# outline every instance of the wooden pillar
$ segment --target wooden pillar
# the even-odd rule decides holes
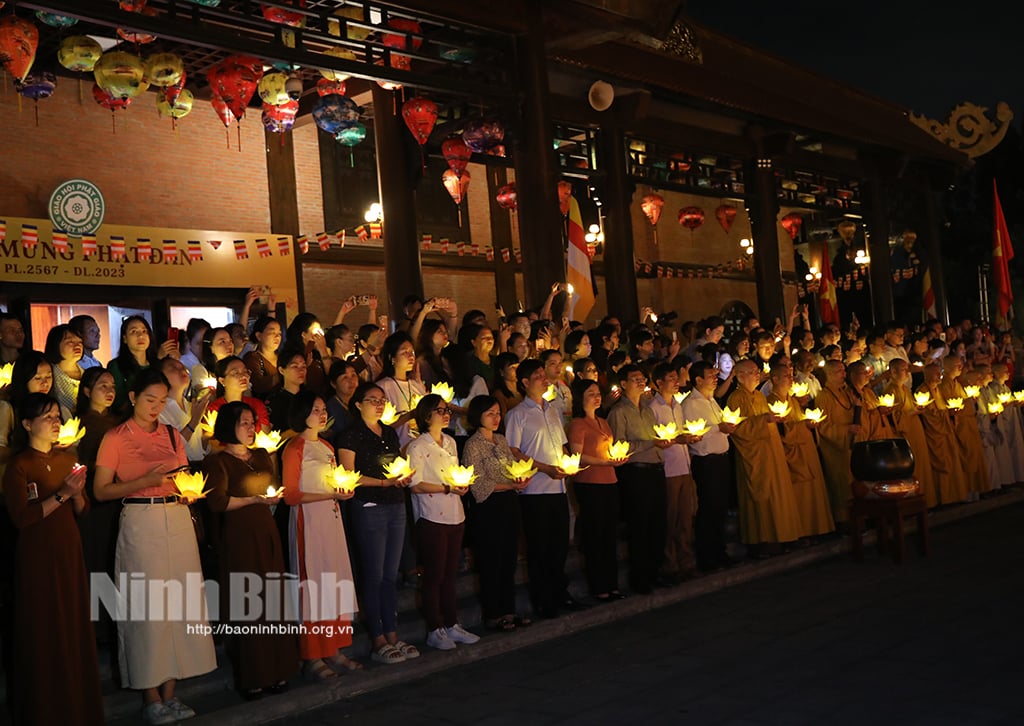
[[[747,176],[753,180],[753,195],[745,200],[750,213],[754,250],[753,254],[759,319],[765,327],[770,328],[775,318],[779,318],[785,325],[786,317],[779,249],[778,228],[779,205],[776,193],[773,163],[770,158],[758,158],[754,163]]]
[[[924,240],[927,253],[930,272],[930,277],[936,305],[936,317],[945,324],[949,325],[949,316],[943,270],[943,263],[941,243],[941,228],[938,217],[936,198],[937,193],[926,187],[922,192],[925,208],[927,233]]]
[[[879,179],[867,179],[864,183],[868,205],[866,224],[869,233],[868,240],[868,251],[871,260],[869,268],[874,325],[884,325],[895,317],[891,272],[889,243],[889,215],[888,202],[884,187]]]
[[[565,258],[561,232],[561,216],[558,211],[557,194],[558,171],[553,150],[553,133],[543,27],[543,3],[539,0],[526,0],[528,25],[527,33],[517,38],[518,69],[521,89],[526,102],[522,104],[522,131],[514,145],[519,209],[520,234],[523,265],[525,304],[529,307],[540,307],[546,299],[553,283],[564,281]]]
[[[512,212],[502,208],[498,205],[496,198],[499,189],[508,183],[508,170],[502,167],[488,167],[487,176],[489,203],[491,240],[495,280],[496,300],[507,315],[517,310],[515,275],[515,268],[510,264],[503,261],[501,251],[504,247],[511,250],[513,246],[513,237],[511,227]],[[514,216],[519,217],[518,211]]]
[[[375,83],[371,85],[374,110],[374,132],[379,193],[383,212],[382,226],[385,275],[389,314],[393,320],[398,320],[402,312],[402,300],[411,293],[423,297],[423,281],[419,246],[416,237],[415,198],[413,181],[409,178],[404,139],[405,127],[393,110],[396,106],[393,93]]]
[[[631,207],[634,187],[627,177],[626,154],[622,129],[613,127],[604,129],[601,137],[603,154],[602,158],[607,177],[605,189],[606,212],[604,252],[605,288],[608,314],[615,315],[624,321],[637,320],[639,316],[637,282],[634,265],[634,246]]]
[[[293,240],[299,236],[300,228],[293,137],[291,133],[277,134],[266,131],[265,135],[271,228],[272,233],[284,235],[291,235]],[[294,266],[299,309],[304,311],[305,303],[301,253],[296,249],[292,254]]]

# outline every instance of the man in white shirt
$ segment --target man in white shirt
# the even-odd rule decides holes
[[[527,563],[531,603],[539,616],[550,618],[556,617],[560,608],[572,610],[582,606],[569,594],[565,566],[569,543],[569,510],[564,481],[566,474],[558,467],[562,453],[566,453],[567,440],[559,411],[542,398],[549,384],[542,363],[535,359],[528,359],[519,364],[517,371],[518,388],[525,398],[506,417],[506,438],[514,456],[533,459],[538,472],[521,493],[520,501],[524,533],[527,546]]]
[[[889,322],[886,327],[884,337],[884,346],[882,350],[882,358],[887,366],[895,357],[909,362],[909,357],[903,345],[904,337],[904,330],[902,326],[895,322]]]
[[[723,422],[721,409],[713,397],[718,381],[717,367],[699,360],[690,367],[690,375],[694,388],[681,405],[684,420],[695,421],[702,418],[711,430],[698,440],[689,444],[691,471],[697,488],[698,506],[695,523],[695,538],[697,567],[704,572],[709,572],[731,564],[726,551],[725,522],[729,507],[730,492],[734,484],[733,468],[729,453],[729,434],[735,430],[735,425]]]

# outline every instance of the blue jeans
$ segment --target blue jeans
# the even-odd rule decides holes
[[[353,527],[358,546],[361,569],[361,585],[359,589],[360,608],[371,638],[376,638],[388,633],[397,631],[397,590],[396,581],[405,533],[406,515],[404,503],[384,504],[365,506],[363,502],[353,502],[351,509]]]

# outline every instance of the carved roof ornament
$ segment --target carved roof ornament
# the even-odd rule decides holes
[[[988,109],[965,101],[953,109],[946,124],[929,119],[922,115],[911,114],[908,119],[916,125],[947,145],[966,154],[970,159],[974,159],[991,151],[1002,141],[1015,115],[1006,102],[998,102],[995,113],[996,122],[985,116]]]
[[[703,56],[694,32],[683,20],[677,20],[661,46],[661,50],[679,56],[688,61],[697,64],[703,64]]]

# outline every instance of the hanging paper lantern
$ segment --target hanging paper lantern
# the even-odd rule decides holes
[[[15,85],[18,93],[25,97],[36,101],[48,98],[56,91],[57,79],[55,74],[48,71],[35,71],[28,74],[23,81],[16,81]]]
[[[173,106],[179,96],[185,90],[186,74],[184,70],[177,82],[164,89],[163,95],[168,104]]]
[[[37,11],[35,14],[38,20],[49,26],[62,29],[74,26],[78,22],[77,18],[66,16],[44,11]]]
[[[476,117],[468,122],[462,134],[463,140],[467,147],[475,153],[485,153],[503,140],[504,136],[504,127],[501,121],[493,117],[489,118]]]
[[[461,176],[457,175],[453,170],[449,169],[442,174],[442,181],[453,201],[457,206],[460,205],[468,190],[468,187],[471,179],[468,170],[464,171]]]
[[[406,125],[419,145],[424,146],[428,141],[437,119],[438,115],[437,105],[429,99],[422,97],[415,97],[405,102],[402,107],[402,115]]]
[[[729,233],[737,212],[736,207],[731,205],[723,204],[716,208],[715,213],[716,219],[725,231],[727,233]]]
[[[113,111],[122,110],[128,107],[133,99],[129,97],[125,98],[114,96],[103,89],[94,83],[92,90],[93,96],[95,101],[104,108]]]
[[[475,61],[478,54],[475,48],[463,46],[457,46],[438,45],[438,57],[451,62],[456,62],[468,64]]]
[[[166,95],[158,96],[156,104],[158,111],[161,116],[177,120],[182,118],[190,113],[193,107],[194,101],[193,93],[184,88],[176,97],[173,103],[167,100]]]
[[[225,128],[229,127],[236,118],[225,100],[217,95],[213,95],[211,99],[211,106],[221,121]]]
[[[506,148],[504,144],[497,144],[487,152],[487,155],[497,157],[504,158],[506,155]]]
[[[329,94],[318,99],[314,105],[312,113],[317,126],[324,131],[335,136],[342,129],[355,124],[359,119],[360,112],[354,101],[350,98],[333,94]]]
[[[499,207],[515,212],[518,207],[517,192],[515,182],[512,182],[499,188],[496,198]]]
[[[422,45],[422,39],[418,37],[412,37],[404,35],[390,34],[385,33],[382,38],[382,44],[388,47],[405,50],[407,49],[418,50]],[[418,35],[421,33],[421,27],[419,23],[411,19],[397,18],[392,18],[387,23],[387,27],[395,30],[404,31],[411,34]],[[409,42],[407,46],[407,39]]]
[[[288,131],[293,127],[298,111],[299,106],[298,101],[289,100],[288,102],[278,105],[263,104],[262,121],[265,129],[273,133],[284,133]]]
[[[392,54],[390,60],[390,67],[404,71],[409,71],[411,68],[411,58],[407,56],[396,54]],[[394,81],[378,80],[378,85],[386,90],[397,90],[402,88],[402,84]],[[385,65],[382,58],[374,63],[381,66]]]
[[[665,202],[663,195],[655,193],[643,196],[641,204],[641,209],[652,225],[656,226],[660,218]]]
[[[0,60],[2,60],[4,69],[17,81],[24,80],[34,61],[39,39],[38,29],[32,22],[13,15],[8,15],[0,19]]]
[[[289,77],[283,72],[272,72],[263,76],[258,85],[258,95],[264,103],[275,106],[279,106],[284,104],[291,100],[287,91],[286,85]]]
[[[795,212],[791,212],[784,216],[781,221],[781,224],[794,242],[802,226],[802,219],[801,215]]]
[[[179,82],[184,72],[184,64],[180,57],[172,53],[158,53],[148,57],[145,62],[146,81],[152,85],[164,88],[172,86]]]
[[[347,6],[339,9],[334,12],[334,16],[356,21],[361,22],[365,22],[363,7]],[[363,41],[370,35],[371,31],[363,27],[347,25],[347,39],[357,41]],[[333,18],[328,18],[328,33],[336,37],[341,37],[341,22]]]
[[[367,132],[366,127],[361,123],[357,122],[340,130],[335,137],[340,144],[351,147],[363,141],[366,137]]]
[[[692,231],[698,228],[704,223],[705,217],[703,209],[695,206],[691,206],[679,210],[678,217],[679,224]]]
[[[76,72],[92,72],[102,53],[102,48],[98,42],[89,36],[80,35],[67,37],[61,43],[57,53],[58,61],[64,68]]]
[[[119,37],[128,42],[138,45],[150,44],[156,40],[156,36],[152,34],[145,32],[131,30],[127,28],[118,27],[116,31]],[[133,12],[149,17],[154,17],[159,14],[155,9],[148,7],[143,8]]]
[[[119,0],[119,5],[120,9],[129,12],[141,12],[146,6],[148,0]]]
[[[215,95],[220,97],[227,105],[236,119],[241,120],[249,103],[252,98],[263,75],[262,63],[259,59],[249,56],[237,55],[226,58],[208,70],[207,79]]]
[[[570,202],[572,195],[573,188],[571,183],[565,180],[560,180],[557,185],[557,190],[560,213],[564,216],[569,214]]]
[[[265,5],[261,5],[261,10],[264,18],[271,22],[292,27],[301,28],[306,26],[306,17],[303,13],[292,11],[279,7]],[[306,0],[277,0],[283,2],[293,7],[306,8]]]
[[[332,48],[324,52],[324,54],[336,58],[352,61],[359,60],[353,51],[343,48]],[[320,74],[326,79],[336,81],[344,81],[349,78],[349,74],[326,69],[319,69]],[[353,9],[359,11],[358,7]]]
[[[219,6],[221,0],[189,0],[194,4],[199,5],[205,7],[209,7],[214,8]]]
[[[97,85],[115,97],[126,98],[135,98],[146,90],[149,84],[145,80],[145,67],[140,57],[121,51],[109,51],[101,56],[94,68],[94,75]]]
[[[341,96],[345,96],[347,89],[345,80],[334,80],[326,78],[322,78],[317,81],[316,89],[319,96],[323,96],[333,94]]]
[[[464,173],[472,155],[472,151],[468,147],[463,140],[461,136],[454,136],[445,140],[442,144],[442,154],[448,164],[450,170],[454,172],[456,176],[460,176]]]

